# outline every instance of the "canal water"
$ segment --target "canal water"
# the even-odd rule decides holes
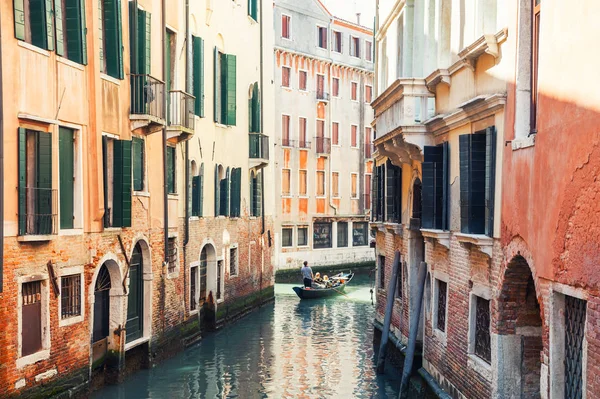
[[[292,290],[293,284],[276,284],[274,301],[235,323],[207,336],[197,345],[149,370],[140,371],[120,385],[107,387],[94,394],[94,398],[291,398],[396,398],[400,380],[376,375],[372,340],[374,307],[371,302],[369,276],[357,275],[350,286],[346,287],[347,296],[301,301]]]

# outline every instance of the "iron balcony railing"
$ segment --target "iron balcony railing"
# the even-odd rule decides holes
[[[57,234],[58,214],[58,195],[56,189],[50,189],[30,187],[20,188],[19,203],[19,207],[20,211],[19,216],[19,235],[50,235]]]
[[[309,141],[303,140],[299,140],[298,144],[298,148],[305,149],[310,149],[311,147],[311,142]]]
[[[173,90],[169,92],[168,117],[168,126],[177,126],[186,129],[193,130],[194,128],[195,117],[194,110],[195,97],[181,90]]]
[[[329,101],[330,99],[330,94],[326,92],[324,92],[316,91],[316,99],[318,100],[325,101]]]
[[[262,159],[269,160],[269,137],[265,135],[256,133],[249,133],[249,157],[252,159]]]
[[[165,120],[165,108],[164,104],[165,88],[165,83],[147,74],[130,74],[131,94],[131,115],[147,115],[161,120]]]
[[[316,147],[316,153],[319,154],[330,154],[331,152],[331,143],[330,138],[322,137],[315,137]]]
[[[291,140],[288,138],[282,138],[281,143],[282,146],[285,147],[296,147],[296,143],[295,140]]]

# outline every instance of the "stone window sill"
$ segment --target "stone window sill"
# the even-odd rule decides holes
[[[451,235],[450,231],[447,231],[435,229],[420,229],[423,236],[432,240],[436,240],[439,244],[449,249],[450,247],[450,239]]]
[[[50,349],[46,349],[37,352],[30,355],[24,356],[17,359],[16,364],[17,370],[24,367],[35,363],[39,361],[48,359],[50,356]]]
[[[436,339],[440,342],[441,342],[443,346],[447,346],[447,333],[442,331],[435,327],[433,329],[433,333]]]
[[[44,242],[53,240],[57,236],[55,235],[23,235],[17,237],[17,241],[20,242]]]
[[[125,344],[125,351],[127,351],[144,343],[149,342],[150,338],[148,337],[141,337],[141,338]]]
[[[492,377],[491,365],[486,362],[474,354],[470,353],[468,356],[468,366],[479,374],[483,377],[489,381],[491,381]]]
[[[487,255],[491,258],[492,256],[493,242],[493,238],[480,234],[475,234],[455,233],[454,235],[463,246],[476,246],[478,250]]]
[[[387,230],[401,237],[403,236],[404,227],[402,223],[388,222],[387,221],[384,225]]]
[[[532,134],[526,137],[519,138],[512,140],[511,145],[513,151],[514,151],[527,148],[532,147],[535,145],[535,136],[536,135]]]

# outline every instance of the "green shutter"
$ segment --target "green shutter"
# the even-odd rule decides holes
[[[53,4],[53,0],[45,0],[45,17],[46,39],[46,43],[45,49],[52,51],[54,50],[54,34],[55,30],[54,27]]]
[[[108,204],[108,170],[109,166],[108,161],[108,137],[102,135],[102,148],[103,170],[103,195],[104,203],[103,201],[104,209],[104,228],[111,226],[110,222]]]
[[[227,55],[226,60],[226,103],[226,124],[232,126],[236,126],[236,59],[236,55]]]
[[[165,41],[166,39],[165,47],[166,59],[165,80],[167,95],[167,99],[170,100],[170,96],[168,94],[172,89],[172,71],[171,67],[173,54],[172,56],[173,42],[172,44],[174,34],[170,30],[166,29],[165,34]],[[167,109],[171,109],[169,105],[167,105]]]
[[[80,23],[81,23],[80,27],[81,31],[80,30],[81,40],[81,63],[87,66],[87,26],[86,19],[85,4],[85,0],[80,0],[81,2],[80,10],[81,14]]]
[[[231,189],[230,185],[231,179],[231,172],[229,166],[226,171],[226,176],[222,183],[224,194],[224,207],[223,213],[226,217],[230,215],[230,203]]]
[[[132,161],[131,157],[132,147],[132,142],[123,140],[114,140],[113,195],[113,227],[131,227],[131,201],[132,195],[131,191],[132,177]]]
[[[133,36],[137,40],[135,44],[137,45],[137,57],[132,56],[136,58],[135,67],[135,73],[140,74],[150,74],[151,68],[150,60],[151,54],[151,13],[137,9],[137,35]],[[135,7],[133,7],[131,1],[130,6],[130,18],[136,18],[135,15],[131,17],[133,8],[133,13],[135,14]]]
[[[192,179],[192,193],[191,197],[192,199],[192,203],[191,212],[192,216],[200,216],[200,176],[193,176]]]
[[[214,216],[218,216],[220,212],[220,188],[218,172],[218,165],[215,165],[214,182]]]
[[[36,186],[37,191],[36,200],[36,233],[43,235],[52,233],[54,224],[53,215],[52,175],[52,134],[38,131],[37,136],[37,158],[36,173],[37,177]]]
[[[197,116],[204,117],[204,43],[203,39],[192,35],[193,43],[193,94],[195,97],[195,113]]]
[[[31,44],[44,49],[48,49],[48,32],[46,22],[46,0],[29,0],[29,28],[31,36]]]
[[[111,66],[109,70],[109,75],[119,79],[124,79],[123,60],[122,26],[121,0],[113,0],[113,9],[115,10],[116,18],[116,24],[114,24],[114,28],[115,36],[114,40],[115,42],[113,45],[111,54],[113,54],[116,59],[116,63],[113,59]],[[116,70],[111,69],[114,67]]]
[[[56,35],[56,53],[61,56],[64,56],[65,54],[64,36],[65,32],[63,30],[63,18],[64,18],[62,5],[62,1],[55,1],[55,13]]]
[[[203,203],[204,185],[203,187],[204,181],[204,168],[202,163],[200,170],[199,181],[199,187],[200,191],[199,196],[199,206],[198,204],[199,210],[199,215],[197,216],[203,216]]]
[[[108,34],[110,27],[111,21],[109,21],[107,17],[112,15],[111,11],[104,12],[105,6],[105,0],[98,0],[98,18],[97,22],[99,30],[98,32],[99,48],[100,72],[103,73],[107,73],[107,64],[108,66],[107,58],[105,61],[105,43],[108,39],[105,34],[105,28]]]
[[[151,14],[148,12],[144,12],[144,22],[141,26],[145,31],[144,36],[144,40],[142,44],[144,49],[144,61],[143,63],[145,74],[151,74]]]
[[[216,46],[214,49],[214,59],[213,68],[214,66],[213,80],[214,94],[213,99],[214,121],[220,124],[221,120],[221,84],[221,79],[217,79],[221,72],[220,63],[220,54]]]
[[[486,223],[485,234],[493,238],[494,224],[494,213],[495,191],[496,152],[496,127],[491,127],[486,130],[486,155],[485,180],[486,178],[485,187],[486,190],[485,195],[485,221]]]
[[[133,191],[144,191],[144,141],[141,139],[133,136],[132,141],[132,147],[133,169]]]
[[[258,16],[257,18],[258,13],[257,6],[258,0],[248,0],[248,15],[253,19],[256,21],[258,21]]]
[[[122,188],[121,192],[122,198],[122,227],[131,227],[132,211],[132,161],[131,157],[132,145],[132,141],[122,141]]]
[[[260,133],[261,131],[261,105],[260,94],[258,86],[258,83],[255,83],[254,85],[253,92],[253,97],[255,98],[254,117],[253,117],[255,125],[254,128],[255,132]]]
[[[85,37],[86,33],[85,22],[85,12],[83,0],[72,0],[66,2],[64,13],[66,32],[67,57],[73,61],[84,65],[87,61],[85,54]]]
[[[59,127],[59,160],[60,216],[60,229],[73,229],[74,205],[74,135],[71,129]]]
[[[139,67],[138,63],[139,59],[139,48],[137,48],[138,39],[138,35],[136,31],[136,21],[139,21],[139,17],[137,15],[138,11],[135,7],[135,2],[131,1],[127,4],[129,4],[129,41],[130,49],[130,69],[132,74],[136,74],[139,73]]]
[[[263,174],[262,170],[257,173],[256,180],[256,196],[255,203],[256,211],[255,216],[261,216],[262,214],[262,184]]]
[[[18,128],[18,203],[19,235],[24,235],[26,230],[26,179],[27,159],[26,140],[27,134],[25,128]]]
[[[167,147],[167,183],[168,193],[172,194],[176,192],[175,189],[175,169],[176,165],[175,164],[176,160],[175,153],[175,147]]]
[[[14,23],[15,37],[20,40],[25,40],[25,21],[24,4],[24,0],[14,0],[13,4],[14,14]]]

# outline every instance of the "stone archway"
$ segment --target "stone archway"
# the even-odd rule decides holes
[[[203,247],[200,254],[200,303],[206,300],[212,291],[213,298],[216,302],[217,277],[216,258],[216,251],[214,246],[210,243],[206,243]]]
[[[501,287],[497,302],[496,322],[497,334],[498,389],[497,397],[515,397],[527,399],[541,398],[541,371],[542,367],[541,356],[543,349],[542,329],[543,325],[542,314],[538,299],[538,295],[534,278],[527,260],[522,256],[518,254],[511,259],[505,269]]]

